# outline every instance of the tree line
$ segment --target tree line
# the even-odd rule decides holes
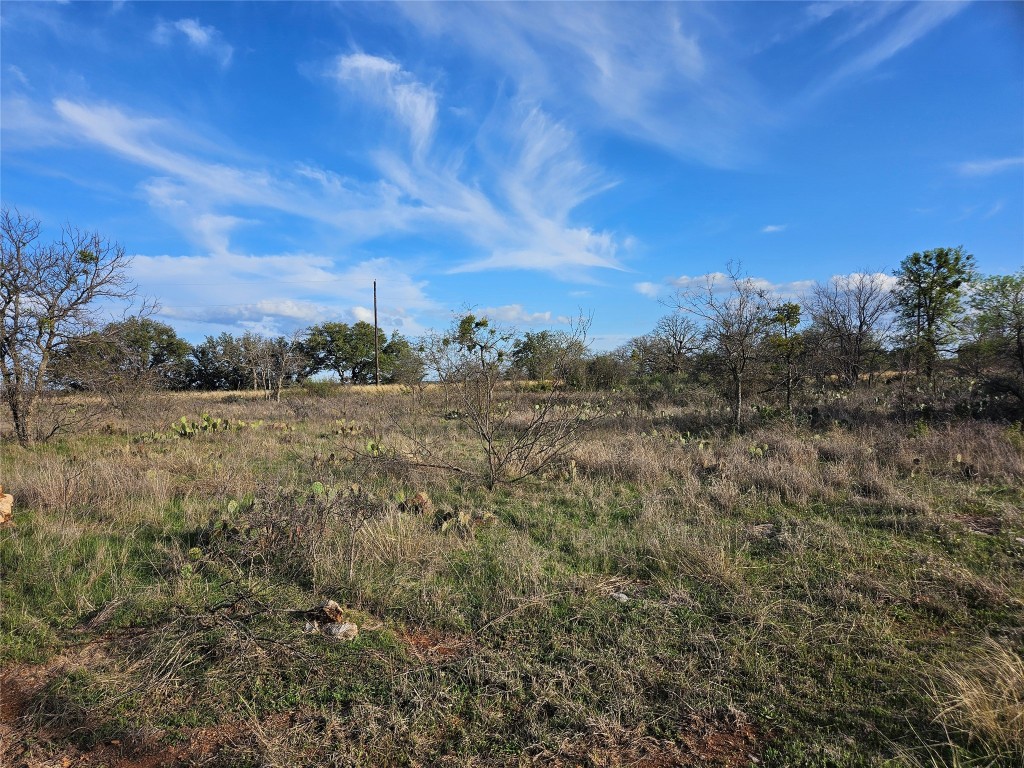
[[[390,337],[378,329],[368,323],[325,322],[288,336],[267,337],[251,331],[238,335],[224,332],[193,345],[180,338],[171,326],[146,317],[129,317],[70,340],[53,357],[51,383],[59,388],[88,391],[108,387],[115,381],[162,390],[261,390],[279,398],[282,389],[322,373],[334,374],[339,381],[360,384],[374,383],[376,376],[375,353],[379,350],[380,383],[411,383],[422,379],[422,362],[409,341],[395,330]]]
[[[658,382],[667,387],[699,382],[716,387],[728,401],[738,426],[748,397],[791,410],[796,396],[812,389],[818,392],[872,388],[882,377],[934,393],[940,385],[959,384],[970,395],[998,400],[1008,412],[1024,404],[1024,270],[1011,275],[980,276],[973,256],[958,248],[940,248],[908,255],[890,275],[866,271],[819,282],[800,298],[783,297],[736,269],[708,278],[703,285],[678,291],[666,304],[670,310],[648,334],[630,340],[602,362],[605,375],[621,383]]]
[[[973,255],[958,246],[909,254],[891,274],[864,271],[815,284],[803,297],[781,296],[735,267],[680,290],[665,301],[667,311],[652,330],[609,352],[591,353],[581,332],[501,330],[493,365],[484,366],[487,376],[535,380],[539,386],[586,389],[633,389],[645,397],[684,397],[698,388],[715,392],[728,404],[734,426],[739,427],[753,405],[790,413],[813,394],[875,387],[882,378],[927,394],[955,381],[971,403],[988,402],[990,411],[1016,415],[1024,404],[1024,269],[1012,275],[979,276]],[[353,384],[376,383],[375,350],[379,350],[379,383],[415,383],[464,375],[450,366],[452,345],[475,339],[482,320],[466,313],[446,332],[411,341],[395,331],[388,335],[367,322],[324,322],[288,336],[222,333],[192,345],[144,312],[102,324],[98,314],[104,302],[133,299],[133,288],[127,278],[128,259],[119,243],[67,226],[57,242],[41,243],[39,221],[4,208],[0,213],[0,311],[3,315],[0,355],[3,397],[21,443],[48,436],[33,419],[41,395],[61,389],[101,393],[120,406],[143,390],[259,390],[279,399],[284,389],[322,374]],[[470,358],[483,354],[478,338],[466,351]]]

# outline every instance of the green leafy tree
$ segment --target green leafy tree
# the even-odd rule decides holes
[[[241,390],[250,385],[252,376],[258,375],[265,363],[266,357],[262,339],[249,339],[244,348],[240,339],[227,332],[223,332],[217,336],[207,336],[203,342],[193,347],[190,353],[192,364],[192,388],[206,391],[221,390]]]
[[[334,372],[342,382],[346,379],[351,368],[350,361],[351,355],[349,349],[351,329],[347,323],[337,322],[327,322],[311,327],[303,343],[305,352],[309,361],[310,374],[326,370]]]
[[[555,367],[558,355],[558,344],[554,335],[548,329],[537,332],[528,332],[514,343],[511,353],[511,364],[528,379],[538,380],[549,379],[555,377]]]
[[[189,343],[178,336],[172,326],[146,318],[133,318],[108,327],[103,330],[119,341],[121,348],[126,353],[126,361],[135,370],[153,372],[156,386],[163,389],[182,389],[187,384]]]
[[[768,347],[767,353],[773,367],[777,372],[777,380],[784,394],[786,410],[791,412],[793,395],[800,383],[801,359],[805,350],[803,337],[798,331],[801,320],[801,306],[793,302],[785,302],[774,307],[770,320],[771,330],[766,340]]]
[[[962,301],[965,288],[975,276],[974,257],[960,246],[956,248],[941,248],[908,255],[894,274],[899,279],[895,295],[898,312],[906,343],[914,368],[931,382],[941,354],[953,344],[958,336],[958,323],[963,313]]]
[[[545,381],[556,379],[576,385],[585,378],[585,366],[584,359],[587,351],[581,342],[570,334],[545,330],[535,332],[527,332],[513,344],[511,355],[511,364],[517,374],[534,381]]]
[[[397,331],[393,331],[391,336],[381,350],[381,371],[382,381],[386,383],[407,384],[418,384],[423,380],[425,373],[425,366],[424,361],[410,342]]]
[[[383,350],[388,341],[384,332],[379,329],[375,332],[373,324],[363,321],[359,321],[351,325],[346,336],[346,348],[350,376],[353,383],[362,384],[374,383],[375,371],[375,336],[377,349]],[[382,377],[386,367],[382,360]]]
[[[993,388],[1011,393],[1024,402],[1024,269],[1015,274],[991,276],[979,281],[970,298],[970,304],[974,311],[973,324],[976,339],[975,345],[990,384]]]
[[[628,364],[629,376],[632,380],[641,381],[653,378],[658,375],[661,357],[659,353],[660,344],[653,334],[644,334],[630,339],[616,351],[619,357]]]
[[[613,390],[622,388],[628,384],[632,371],[628,351],[620,349],[612,352],[596,354],[586,360],[586,382],[589,387],[598,390]]]
[[[95,392],[107,396],[116,407],[123,411],[130,409],[147,389],[182,389],[187,387],[190,379],[189,344],[178,336],[172,327],[146,318],[133,318],[108,324],[99,330],[73,340],[55,356],[53,366],[53,382],[59,386]]]
[[[375,337],[373,325],[362,320],[351,325],[341,322],[327,322],[311,327],[302,343],[302,348],[307,360],[306,375],[324,371],[332,371],[343,381],[347,379],[353,383],[364,384],[373,383],[375,374]],[[376,336],[382,382],[415,383],[423,378],[423,363],[409,342],[396,331],[389,338],[378,328]]]

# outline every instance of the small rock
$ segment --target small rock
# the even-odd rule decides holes
[[[340,641],[353,640],[359,635],[358,625],[350,622],[343,623],[334,623],[325,625],[321,630],[322,634]]]
[[[424,492],[418,492],[411,498],[399,504],[399,510],[403,512],[425,515],[431,515],[434,511],[434,506],[428,495]]]
[[[13,518],[13,509],[14,499],[12,495],[3,493],[3,486],[0,484],[0,527],[14,525]]]
[[[317,609],[329,622],[334,622],[339,623],[344,622],[345,617],[342,607],[335,601],[329,599]]]
[[[620,603],[625,603],[630,600],[629,596],[622,592],[614,592],[609,596],[613,599]]]
[[[319,629],[319,623],[315,621],[305,621],[302,632],[309,633],[317,632]]]

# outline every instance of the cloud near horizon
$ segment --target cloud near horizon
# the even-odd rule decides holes
[[[651,282],[638,282],[633,285],[634,291],[650,299],[665,300],[675,293],[691,291],[703,292],[710,288],[713,293],[721,295],[727,293],[732,289],[730,276],[722,272],[711,272],[702,275],[669,277],[659,283]],[[755,288],[780,298],[798,298],[804,295],[820,282],[815,280],[798,280],[783,282],[775,282],[763,277],[753,276],[741,276],[740,281],[747,281]],[[864,273],[854,272],[853,273],[832,275],[827,282],[840,282],[853,280],[865,276],[880,282],[884,290],[893,291],[898,280],[890,274],[879,272]]]
[[[501,323],[519,326],[546,326],[554,323],[560,325],[569,325],[572,319],[567,316],[555,315],[550,311],[538,312],[530,312],[524,309],[523,304],[511,304],[497,307],[485,307],[473,311],[474,315],[483,316]]]
[[[242,255],[227,253],[189,256],[133,256],[131,272],[142,296],[159,292],[160,306],[157,317],[184,323],[185,329],[211,324],[232,331],[256,330],[274,335],[328,320],[354,321],[372,319],[373,280],[379,283],[379,319],[382,327],[415,336],[425,329],[418,318],[422,314],[441,316],[442,308],[426,294],[427,281],[415,279],[409,264],[386,258],[374,258],[341,265],[327,256],[307,253],[268,255]]]

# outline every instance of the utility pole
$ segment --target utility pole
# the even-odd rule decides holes
[[[379,351],[379,338],[377,308],[377,293],[376,280],[373,280],[373,287],[374,317],[374,343],[375,373],[375,386],[379,386],[380,380]]]

